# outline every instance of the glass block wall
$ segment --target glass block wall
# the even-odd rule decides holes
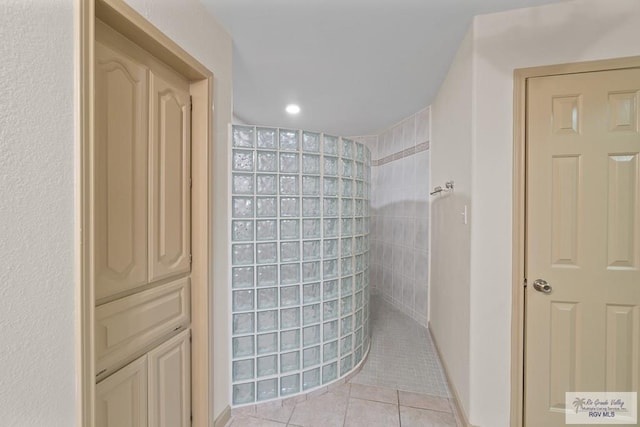
[[[232,147],[231,214],[232,342],[232,399],[234,406],[289,396],[328,384],[348,374],[361,361],[369,346],[369,294],[370,152],[365,146],[348,139],[322,134],[295,130],[239,126],[231,128]]]

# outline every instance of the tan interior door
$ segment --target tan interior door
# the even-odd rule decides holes
[[[565,392],[596,391],[637,391],[640,380],[640,133],[640,69],[628,69],[528,79],[527,101],[527,274],[525,336],[525,426],[565,426]],[[533,287],[537,279],[547,281],[549,288],[538,282],[539,291]]]
[[[128,420],[136,407],[144,403],[144,417],[135,417],[140,423],[128,424],[120,417],[109,415],[104,424],[113,427],[148,424],[152,426],[168,425],[175,427],[190,425],[190,391],[191,383],[189,337],[190,330],[191,214],[190,186],[191,174],[191,120],[190,83],[186,78],[100,21],[96,21],[95,132],[96,147],[94,155],[94,235],[93,262],[95,269],[96,318],[94,334],[99,397],[96,404],[105,407],[100,397],[123,377],[127,394],[117,398],[108,393],[110,414],[121,411]],[[136,378],[135,387],[145,389],[136,394],[126,374],[134,367],[148,362],[150,372]],[[129,397],[144,396],[144,402],[130,402]],[[148,405],[146,395],[153,399]]]

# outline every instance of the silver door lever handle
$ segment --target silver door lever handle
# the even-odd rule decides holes
[[[549,293],[553,290],[552,289],[551,285],[548,284],[548,282],[542,279],[537,279],[533,282],[533,286],[535,290],[543,293]]]

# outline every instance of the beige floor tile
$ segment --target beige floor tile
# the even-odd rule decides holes
[[[361,399],[394,404],[398,404],[398,393],[396,389],[375,386],[356,384],[351,384],[351,397]]]
[[[295,402],[288,400],[290,401],[279,402],[275,404],[269,404],[257,405],[256,412],[254,416],[258,418],[261,418],[282,423],[287,423],[289,420],[296,404]]]
[[[449,402],[449,399],[440,397],[411,392],[399,391],[399,399],[400,405],[423,409],[427,409],[432,410],[446,412],[453,412]]]
[[[398,412],[398,406],[394,404],[351,398],[349,401],[349,405],[344,426],[347,427],[400,427]]]
[[[450,413],[401,406],[400,411],[401,423],[402,427],[456,427],[456,422],[453,415]]]
[[[290,425],[294,425],[304,427],[342,427],[347,408],[347,400],[344,395],[337,394],[330,392],[323,395],[312,398],[297,404],[289,421]]]
[[[286,427],[286,423],[281,423],[269,420],[266,420],[252,417],[244,416],[237,416],[239,417],[234,417],[229,427]]]

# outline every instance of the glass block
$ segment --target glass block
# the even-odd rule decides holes
[[[334,136],[324,135],[323,152],[326,154],[333,155],[337,155],[338,153],[338,138]]]
[[[340,339],[340,354],[343,355],[351,352],[352,350],[352,335],[349,335]]]
[[[338,320],[334,320],[329,322],[325,322],[323,326],[323,340],[326,341],[331,340],[337,338],[338,334]]]
[[[361,237],[356,237],[355,242],[355,253],[362,253],[363,251],[363,238]]]
[[[363,353],[363,349],[362,346],[358,346],[360,347],[357,347],[354,353],[354,364],[358,365],[357,364],[362,360]]]
[[[320,177],[316,176],[303,176],[302,181],[302,193],[305,195],[320,195]]]
[[[320,198],[314,198],[304,197],[302,203],[303,207],[302,208],[303,213],[303,217],[320,217]]]
[[[337,280],[331,280],[323,282],[323,299],[328,300],[326,299],[336,298],[338,295],[338,284]]]
[[[336,379],[337,377],[337,364],[338,363],[334,362],[323,366],[322,371],[322,384],[326,384]]]
[[[257,147],[265,149],[277,149],[276,136],[276,130],[271,128],[257,128],[256,132],[257,136]]]
[[[318,365],[320,362],[320,346],[305,348],[302,352],[302,368],[308,368],[309,366]]]
[[[258,197],[256,202],[257,208],[257,217],[277,217],[277,202],[275,197]]]
[[[294,330],[286,331],[281,332],[280,343],[280,350],[285,351],[294,349],[298,349],[300,346],[300,332],[299,328]]]
[[[257,382],[257,400],[259,401],[276,398],[277,396],[277,391],[278,387],[277,382],[277,378],[273,378],[271,379],[263,380]]]
[[[358,217],[364,216],[363,215],[363,200],[356,200],[355,203],[355,216]]]
[[[333,341],[328,343],[324,344],[323,349],[323,359],[325,362],[329,360],[337,358],[338,354],[338,341]]]
[[[363,234],[363,219],[361,218],[356,218],[355,221],[355,234]]]
[[[338,194],[338,182],[337,178],[334,178],[327,177],[323,178],[323,183],[324,195],[327,196],[337,196]]]
[[[300,169],[299,165],[300,163],[299,159],[299,155],[296,153],[282,152],[284,153],[280,153],[280,172],[289,173],[298,173]]]
[[[254,391],[255,384],[252,382],[248,383],[240,384],[233,384],[233,404],[241,404],[250,403],[255,401],[255,389]]]
[[[254,127],[240,126],[235,125],[233,128],[233,147],[241,147],[254,148]]]
[[[342,270],[342,274],[345,275],[352,274],[353,272],[353,258],[351,257],[345,257],[347,258],[342,258],[341,262]]]
[[[341,319],[341,336],[344,336],[351,333],[353,331],[352,316],[348,316]]]
[[[348,356],[344,357],[340,360],[340,376],[342,376],[348,373],[352,368],[352,356],[350,353]]]
[[[346,197],[348,198],[353,197],[353,180],[349,178],[341,178],[341,193],[342,197]]]
[[[310,389],[316,387],[320,384],[320,368],[316,368],[303,373],[303,390]]]
[[[232,248],[232,261],[234,265],[240,265],[253,264],[254,260],[253,251],[253,244],[234,244]]]
[[[303,306],[303,324],[306,325],[314,323],[320,322],[320,304],[311,304],[313,305]]]
[[[266,266],[257,266],[257,286],[261,287],[266,286],[272,286],[277,285],[278,281],[277,270],[277,265],[270,265]]]
[[[319,152],[320,148],[320,134],[316,133],[308,132],[303,132],[303,150],[310,152]]]
[[[353,157],[353,141],[346,139],[342,139],[342,157],[350,159],[354,158]]]
[[[296,328],[300,326],[300,311],[298,307],[285,309],[280,310],[281,318],[281,325],[282,329]]]
[[[309,284],[303,285],[303,303],[310,303],[319,301],[321,296],[320,287],[320,283],[313,283]]]
[[[277,307],[278,297],[278,288],[266,288],[262,289],[257,289],[257,309],[268,309]]]
[[[319,260],[316,262],[305,262],[302,266],[302,270],[303,282],[307,282],[311,281],[320,280],[320,269],[321,269]]]
[[[334,300],[330,301],[325,301],[323,304],[323,318],[326,320],[330,320],[334,319],[338,317],[338,302],[337,300]]]
[[[341,252],[343,256],[348,256],[352,255],[352,244],[353,240],[350,236],[349,238],[345,238],[341,239]]]
[[[254,225],[253,221],[241,220],[233,220],[232,223],[232,240],[237,241],[252,241],[254,236]]]
[[[344,296],[346,297],[341,298],[341,315],[351,314],[353,309],[352,300],[352,296]]]
[[[356,178],[361,180],[364,179],[364,164],[359,162],[356,162],[355,165],[355,171],[356,169],[355,176]]]
[[[325,238],[330,237],[336,237],[338,234],[338,219],[324,219],[324,231],[323,235]]]
[[[277,262],[277,243],[270,242],[268,243],[260,243],[256,244],[256,253],[257,263],[260,264],[274,263]]]
[[[353,279],[352,275],[347,277],[343,277],[341,280],[341,294],[342,296],[346,296],[352,294],[353,290]]]
[[[356,332],[354,336],[354,347],[361,345],[363,336],[363,331],[361,327],[360,329],[356,330]]]
[[[280,178],[280,195],[295,195],[299,194],[299,183],[298,176],[294,175],[282,175],[278,178]]]
[[[298,285],[294,285],[296,286],[280,287],[280,303],[281,307],[285,307],[292,306],[300,304],[300,289]]]
[[[248,360],[234,361],[233,364],[233,381],[236,381],[252,379],[254,378],[254,359],[246,359]]]
[[[356,160],[362,162],[364,162],[365,158],[364,154],[365,150],[363,144],[356,142]]]
[[[353,162],[350,160],[341,159],[341,171],[340,175],[347,178],[352,178],[354,174],[353,167]]]
[[[279,136],[280,149],[284,151],[299,151],[299,136],[298,131],[280,129]]]
[[[300,381],[299,373],[294,375],[284,376],[280,378],[280,395],[283,396],[298,393],[300,389],[299,385]]]
[[[363,270],[363,255],[357,255],[355,258],[355,271],[357,271],[358,272]]]
[[[268,311],[263,311],[257,312],[257,332],[264,332],[276,330],[278,327],[277,310],[270,310]]]
[[[314,240],[312,241],[307,241],[303,242],[303,260],[311,260],[320,259],[320,240]]]
[[[364,186],[363,182],[360,181],[356,181],[356,197],[364,197]]]
[[[257,220],[256,223],[256,240],[277,240],[277,220]]]
[[[353,200],[351,199],[341,199],[342,201],[342,216],[352,216],[353,214]]]
[[[360,273],[356,275],[355,282],[355,286],[356,290],[358,290],[362,289],[363,285],[363,275],[364,274]]]
[[[339,215],[339,208],[338,199],[334,198],[325,198],[324,200],[324,204],[323,208],[324,216],[328,217],[337,216]]]
[[[240,290],[236,291],[233,291],[233,304],[232,304],[234,312],[241,311],[252,310],[254,307],[254,295],[253,290]]]
[[[353,219],[351,218],[343,218],[341,221],[341,234],[344,236],[348,236],[352,235],[353,229]]]
[[[262,334],[257,336],[257,354],[263,354],[276,352],[278,347],[278,342],[277,333],[268,333],[266,334]]]
[[[257,151],[257,171],[262,172],[278,172],[278,158],[276,152],[264,151]]]
[[[323,254],[325,258],[337,257],[338,255],[338,240],[336,239],[330,239],[326,240],[323,240]]]
[[[323,169],[324,175],[329,176],[336,176],[338,173],[338,158],[334,157],[325,156],[324,158],[323,165]]]
[[[233,334],[246,334],[254,332],[254,313],[243,313],[239,314],[233,314]]]
[[[328,260],[323,262],[323,277],[326,279],[333,278],[337,277],[338,271],[338,261],[336,260]]]
[[[303,154],[302,160],[303,168],[303,173],[308,174],[320,174],[320,157],[316,155],[307,154]]]
[[[235,194],[254,194],[254,178],[253,174],[242,174],[234,173],[232,180],[232,192]]]
[[[233,357],[236,358],[250,356],[254,356],[254,335],[249,335],[251,336],[237,337],[233,338]]]
[[[298,220],[281,220],[280,227],[280,238],[284,240],[291,239],[297,239],[300,237],[299,230],[300,225]]]
[[[253,151],[241,150],[233,150],[233,171],[246,171],[250,172],[254,170]]]
[[[299,261],[300,257],[300,247],[299,242],[296,241],[292,242],[281,242],[281,251],[280,258],[282,262]]]
[[[277,355],[268,355],[270,356],[257,357],[257,376],[262,377],[275,374],[277,373]]]
[[[356,322],[356,323],[355,327],[358,328],[362,326],[363,322],[363,311],[362,309],[357,311],[355,316]]]
[[[283,353],[280,357],[280,372],[284,373],[301,369],[300,368],[300,355],[298,351],[293,352]]]
[[[300,282],[300,265],[296,263],[297,264],[284,264],[280,266],[280,283],[284,285],[289,284],[296,284]]]
[[[303,219],[303,238],[319,238],[321,235],[321,223],[319,219]]]
[[[254,215],[254,206],[252,197],[233,197],[233,208],[232,212],[234,218],[252,218]]]
[[[263,195],[273,195],[277,194],[277,175],[257,175],[256,179],[257,183],[256,188],[257,188],[256,193]]]
[[[254,267],[234,267],[232,270],[232,288],[240,288],[253,287],[254,283]]]
[[[319,344],[320,342],[320,325],[315,325],[313,326],[308,326],[303,329],[303,346],[307,347],[307,346]]]
[[[285,197],[280,198],[280,215],[283,217],[300,217],[300,204],[299,198]]]

